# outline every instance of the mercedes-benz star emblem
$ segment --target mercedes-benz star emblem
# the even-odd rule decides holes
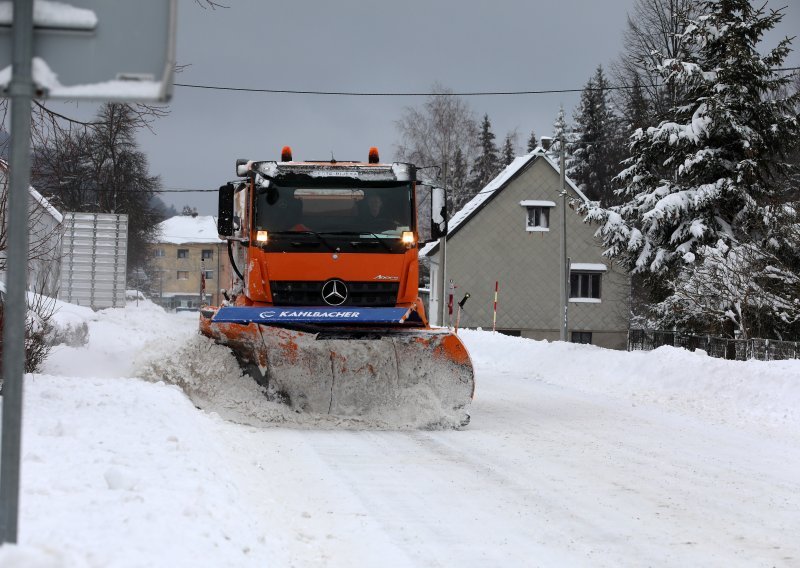
[[[345,283],[340,280],[335,279],[327,281],[323,286],[321,293],[323,299],[328,305],[337,306],[342,305],[346,300],[348,296],[348,292]]]

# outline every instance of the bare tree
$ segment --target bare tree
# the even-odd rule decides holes
[[[436,84],[421,108],[406,107],[403,116],[395,123],[401,140],[396,147],[397,157],[415,164],[423,169],[419,177],[433,183],[445,184],[450,192],[452,201],[462,195],[466,190],[466,176],[458,176],[459,164],[471,164],[477,155],[478,149],[478,126],[472,111],[464,100],[452,94],[452,90]],[[454,182],[461,184],[455,187]]]
[[[612,68],[613,83],[626,88],[618,90],[618,108],[636,107],[639,102],[628,99],[641,93],[649,103],[651,111],[658,117],[662,116],[674,103],[678,94],[671,84],[662,84],[662,78],[657,69],[663,59],[683,59],[689,49],[682,35],[688,20],[695,15],[697,0],[635,0],[632,13],[628,14],[627,27],[623,34],[623,52]]]
[[[95,123],[85,129],[55,130],[42,146],[37,147],[36,156],[37,167],[34,171],[34,183],[47,196],[67,210],[73,211],[127,214],[129,219],[128,250],[128,268],[130,274],[147,260],[147,245],[153,238],[156,226],[163,219],[152,203],[154,195],[160,190],[160,178],[149,174],[146,156],[139,150],[135,138],[136,130],[148,127],[151,115],[144,115],[129,105],[107,104],[102,106]]]

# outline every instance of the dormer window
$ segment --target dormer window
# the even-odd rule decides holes
[[[551,201],[541,200],[525,200],[520,202],[520,205],[525,208],[527,213],[526,222],[526,230],[530,232],[544,232],[549,231],[550,223],[550,212],[551,208],[555,207],[555,203]]]

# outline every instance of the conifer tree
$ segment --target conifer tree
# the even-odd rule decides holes
[[[658,279],[664,288],[653,313],[667,324],[690,323],[696,327],[727,329],[746,337],[757,331],[775,337],[797,332],[800,319],[800,257],[797,249],[798,203],[790,201],[791,168],[784,157],[799,146],[800,134],[797,111],[800,94],[785,95],[789,78],[774,70],[783,66],[791,41],[787,38],[762,56],[757,48],[765,32],[782,19],[782,13],[752,6],[748,0],[705,0],[697,4],[700,16],[687,25],[681,39],[694,47],[684,59],[664,59],[659,67],[663,80],[670,81],[686,94],[685,101],[672,107],[667,118],[654,127],[636,130],[632,144],[633,155],[620,175],[622,205],[591,209],[588,218],[603,222],[599,232],[610,255],[632,271]],[[735,286],[724,286],[735,275],[744,275],[748,282]],[[717,281],[718,293],[696,293]]]
[[[570,137],[569,126],[566,120],[566,115],[563,106],[560,106],[558,114],[553,124],[552,139],[552,143],[547,153],[552,159],[559,160],[561,147],[563,141],[566,152],[566,161],[568,165],[570,161]]]
[[[625,131],[625,135],[629,137],[638,129],[647,127],[652,112],[638,77],[634,77],[631,87],[627,89],[628,95],[624,102],[624,110],[623,114],[625,121],[623,124]]]
[[[600,65],[587,83],[581,95],[581,101],[575,117],[575,126],[576,134],[572,144],[572,158],[569,175],[590,200],[599,200],[607,204],[609,197],[613,195],[612,180],[620,168],[619,164],[623,157],[623,150],[618,118],[614,115],[608,97],[609,84]]]
[[[532,130],[528,139],[526,151],[529,153],[533,152],[539,143],[536,134],[534,130]]]
[[[453,157],[453,162],[449,185],[453,195],[462,195],[466,193],[468,181],[468,165],[463,153],[460,148],[457,148]]]
[[[491,129],[491,124],[487,113],[485,114],[480,126],[479,135],[479,153],[473,165],[471,178],[469,184],[470,193],[469,198],[475,195],[479,191],[495,177],[501,168],[501,164],[497,147],[494,141],[495,136]],[[461,204],[465,203],[468,199],[465,199]]]
[[[516,134],[510,133],[506,135],[506,136],[502,150],[502,166],[508,166],[515,159],[516,155],[514,140]]]

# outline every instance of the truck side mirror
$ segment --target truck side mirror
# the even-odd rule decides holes
[[[231,183],[219,187],[218,202],[218,234],[227,237],[234,235],[234,198],[235,186]]]
[[[447,197],[445,188],[436,186],[431,187],[431,240],[437,240],[447,235]]]

